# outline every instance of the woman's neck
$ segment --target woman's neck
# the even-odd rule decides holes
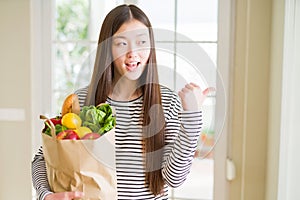
[[[116,81],[115,80],[113,86],[113,90],[110,94],[109,97],[114,100],[121,101],[128,101],[133,100],[141,96],[142,95],[142,91],[141,90],[138,86],[137,81],[127,80],[129,79],[123,78]]]

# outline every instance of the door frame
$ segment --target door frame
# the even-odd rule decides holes
[[[214,185],[213,200],[229,200],[229,183],[227,177],[227,171],[228,167],[227,164],[230,160],[230,151],[228,143],[230,142],[230,120],[231,106],[232,87],[229,86],[232,84],[231,78],[233,62],[234,34],[235,0],[224,0],[218,2],[219,9],[218,10],[218,42],[217,63],[217,67],[221,80],[217,79],[216,108],[216,117],[215,119],[216,123],[223,123],[219,138],[217,139],[215,148],[214,149]],[[218,88],[224,88],[225,92],[218,92]],[[234,177],[234,168],[232,168],[233,172]],[[222,101],[225,99],[225,102]]]

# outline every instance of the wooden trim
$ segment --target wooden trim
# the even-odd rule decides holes
[[[231,119],[230,123],[231,133],[230,151],[232,159],[236,166],[236,179],[230,182],[229,191],[229,199],[234,200],[246,200],[250,199],[263,200],[265,197],[265,185],[266,165],[268,130],[269,79],[270,65],[270,45],[272,0],[263,1],[255,0],[236,0],[235,30],[234,49],[234,63],[232,75],[233,84],[231,85],[232,89],[232,100]]]

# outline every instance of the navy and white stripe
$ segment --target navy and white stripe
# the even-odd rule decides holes
[[[143,97],[140,97],[134,100],[125,102],[123,101],[115,101],[108,98],[106,102],[115,107],[116,113],[116,129],[115,134],[116,156],[117,184],[118,200],[144,200],[149,199],[164,200],[168,200],[168,186],[177,187],[183,183],[189,173],[197,143],[201,131],[202,123],[202,112],[181,111],[181,104],[179,100],[178,95],[162,85],[161,89],[162,99],[162,104],[166,121],[165,138],[166,145],[164,149],[164,158],[162,168],[162,175],[166,182],[163,195],[155,196],[150,191],[145,182],[142,148],[142,122],[141,118]],[[44,199],[44,196],[50,192],[49,185],[47,181],[46,169],[42,149],[38,149],[40,151],[36,154],[32,163],[32,177],[34,186],[37,191],[38,199]],[[83,106],[87,93],[87,87],[76,92],[79,97],[80,105]]]

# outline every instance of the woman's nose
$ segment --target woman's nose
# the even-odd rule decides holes
[[[128,50],[127,56],[130,58],[134,58],[138,56],[137,49],[135,47],[131,46],[130,46]]]
[[[127,56],[129,57],[127,58],[136,58],[137,57],[137,53],[133,51],[129,51],[131,52],[128,52]]]

